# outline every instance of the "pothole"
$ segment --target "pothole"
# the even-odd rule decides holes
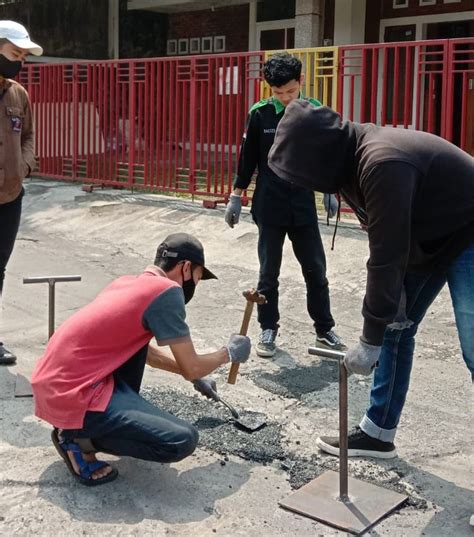
[[[235,426],[227,409],[217,403],[211,402],[198,396],[191,397],[174,390],[164,390],[157,386],[145,386],[141,392],[143,397],[162,409],[194,425],[200,433],[200,445],[223,455],[235,455],[254,462],[267,463],[284,458],[285,454],[281,444],[281,426],[274,423],[267,422],[266,426],[253,432],[245,432]]]
[[[165,389],[159,386],[144,386],[141,392],[143,397],[160,408],[194,425],[200,433],[200,445],[214,452],[224,456],[224,465],[227,455],[234,455],[253,462],[264,464],[275,463],[288,474],[288,481],[293,489],[298,489],[327,470],[338,471],[338,459],[325,455],[315,454],[308,458],[300,456],[283,448],[281,425],[268,421],[266,426],[254,432],[245,432],[236,427],[226,409],[199,396],[190,396],[175,390]],[[429,507],[428,503],[413,486],[402,480],[403,474],[397,471],[396,464],[389,468],[362,459],[349,459],[349,476],[408,495],[407,504],[417,509],[425,510]]]
[[[300,366],[292,368],[286,368],[282,369],[276,373],[271,373],[259,370],[252,372],[249,376],[253,383],[261,388],[274,394],[289,398],[300,398],[304,395],[312,392],[321,391],[331,384],[338,382],[338,372],[337,365],[327,361],[321,361],[316,364],[304,367]]]

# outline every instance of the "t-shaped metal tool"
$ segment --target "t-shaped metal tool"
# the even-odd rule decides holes
[[[28,277],[23,279],[24,284],[49,283],[49,293],[48,308],[49,312],[48,317],[48,339],[50,339],[54,332],[55,328],[55,284],[59,282],[68,282],[81,281],[81,276],[56,276],[34,277]],[[15,389],[15,397],[32,397],[33,395],[31,385],[28,379],[25,375],[18,373],[16,378]]]
[[[317,347],[309,347],[309,354],[336,360],[339,366],[339,475],[331,471],[327,471],[307,484],[287,498],[279,502],[282,507],[317,520],[328,525],[359,535],[364,532],[404,502],[407,496],[352,478],[348,476],[348,372],[344,363],[345,353],[340,351]]]
[[[68,282],[81,281],[81,276],[74,275],[72,276],[56,276],[34,277],[23,278],[23,284],[48,283],[49,285],[49,295],[48,308],[49,312],[48,319],[48,340],[53,335],[55,328],[55,284],[59,282]]]
[[[242,322],[241,327],[239,334],[244,336],[247,335],[248,328],[254,304],[266,304],[266,297],[254,289],[249,289],[251,290],[244,291],[243,294],[247,301]],[[232,363],[229,374],[227,382],[230,384],[235,384],[240,364],[238,363]]]

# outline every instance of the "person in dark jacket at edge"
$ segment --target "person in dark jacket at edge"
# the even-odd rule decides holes
[[[347,351],[344,363],[349,373],[369,375],[375,367],[368,410],[359,425],[348,435],[348,455],[390,458],[396,455],[394,440],[409,386],[416,332],[429,307],[447,282],[449,287],[463,358],[474,379],[474,158],[448,141],[429,133],[343,121],[339,115],[328,107],[317,108],[299,99],[288,106],[278,127],[274,144],[269,155],[269,165],[278,176],[306,188],[328,193],[339,193],[353,210],[368,233],[370,255],[367,265],[367,282],[362,311],[364,322],[359,342]],[[332,455],[340,455],[338,438],[318,437],[317,446]]]
[[[279,328],[278,289],[283,247],[286,235],[291,241],[296,258],[301,266],[306,285],[308,312],[314,323],[317,344],[336,349],[346,349],[333,329],[335,323],[331,313],[328,283],[326,276],[326,260],[318,225],[314,194],[311,190],[287,183],[276,176],[267,163],[268,153],[273,143],[276,128],[288,104],[301,96],[301,87],[303,80],[301,61],[287,53],[279,53],[270,57],[263,67],[263,75],[271,90],[273,96],[255,103],[250,110],[242,143],[234,189],[226,209],[225,220],[232,229],[239,221],[242,206],[241,195],[249,186],[256,168],[258,172],[252,203],[251,214],[258,227],[258,251],[260,270],[257,288],[267,299],[266,304],[258,305],[258,320],[261,327],[261,333],[256,348],[257,356],[270,357],[276,353],[276,338]],[[334,216],[338,210],[335,196],[325,195],[324,204],[329,216]],[[307,99],[315,105],[320,106],[319,100]]]

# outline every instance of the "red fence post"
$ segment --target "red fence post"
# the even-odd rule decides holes
[[[196,94],[197,88],[197,82],[196,61],[193,57],[191,61],[190,70],[190,80],[189,123],[189,168],[188,179],[190,192],[194,195],[196,192],[196,153],[197,149],[196,145],[197,137],[197,120],[196,116],[197,102]]]
[[[136,135],[136,98],[135,75],[135,63],[132,59],[129,63],[129,86],[128,119],[129,124],[128,149],[128,186],[133,188],[134,176],[135,157]]]
[[[78,65],[74,63],[72,71],[72,86],[73,90],[72,99],[73,129],[72,138],[72,177],[75,181],[77,174],[78,146],[78,142],[79,138],[78,133],[78,127],[79,123],[78,118],[79,113],[78,94]],[[53,150],[50,146],[49,151]]]

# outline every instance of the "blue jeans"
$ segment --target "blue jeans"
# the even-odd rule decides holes
[[[415,338],[418,328],[428,309],[447,281],[449,288],[463,357],[474,381],[474,244],[463,251],[459,257],[455,259],[445,274],[424,273],[424,274],[407,273],[404,281],[407,298],[406,316],[414,323],[411,327],[402,330],[386,329],[378,366],[375,370],[370,397],[370,406],[360,424],[361,429],[370,436],[388,442],[393,442],[406,398],[408,390],[415,346]]]
[[[158,408],[141,397],[139,392],[146,360],[147,346],[145,346],[114,373],[115,385],[111,399],[104,412],[90,411],[86,413],[83,429],[77,430],[62,430],[62,436],[68,441],[75,439],[90,439],[95,450],[119,456],[128,456],[140,459],[164,463],[177,462],[194,453],[198,440],[198,432],[192,425]]]

